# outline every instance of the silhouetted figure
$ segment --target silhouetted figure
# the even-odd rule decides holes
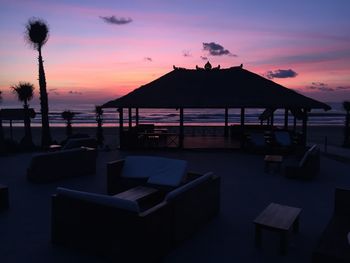
[[[71,136],[72,134],[72,119],[74,118],[75,114],[75,113],[69,110],[65,110],[67,111],[63,111],[61,115],[64,120],[66,120],[67,124],[66,129],[66,133],[67,137]]]
[[[21,82],[18,84],[10,87],[17,96],[18,100],[23,103],[24,111],[24,121],[25,133],[24,137],[21,142],[21,145],[26,149],[30,149],[34,146],[33,145],[30,120],[29,106],[28,101],[30,101],[34,96],[34,85],[28,82]]]
[[[45,21],[35,18],[30,18],[26,26],[26,30],[25,34],[27,41],[34,49],[38,51],[39,55],[38,59],[39,63],[39,76],[40,98],[41,109],[42,121],[42,139],[41,137],[42,146],[45,147],[49,146],[51,143],[51,137],[49,125],[49,121],[48,112],[49,114],[48,105],[48,96],[46,88],[46,81],[41,50],[43,46],[48,40],[49,32],[48,26]]]
[[[104,138],[102,126],[103,122],[103,110],[101,106],[95,106],[95,110],[97,126],[96,139],[99,146],[103,146]]]
[[[343,146],[345,147],[349,147],[350,145],[350,127],[350,101],[344,101],[343,103],[343,107],[346,112],[345,120],[344,135],[344,141]]]

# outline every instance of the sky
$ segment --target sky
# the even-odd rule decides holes
[[[173,66],[189,68],[202,67],[208,60],[214,66],[220,65],[225,68],[242,64],[244,68],[270,79],[284,86],[316,99],[326,102],[350,100],[350,0],[298,0],[292,1],[270,0],[224,0],[220,1],[194,0],[134,0],[95,1],[89,0],[72,1],[30,0],[0,0],[0,89],[3,93],[2,105],[19,105],[9,87],[23,81],[32,82],[36,88],[32,105],[38,104],[39,94],[37,53],[25,41],[25,26],[29,18],[37,17],[45,20],[49,26],[50,32],[49,38],[43,49],[43,55],[50,105],[62,103],[73,105],[79,103],[100,104],[125,94],[171,71]]]

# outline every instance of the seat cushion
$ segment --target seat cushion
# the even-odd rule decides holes
[[[121,176],[127,178],[148,178],[148,183],[155,184],[163,185],[176,186],[180,184],[186,173],[187,165],[187,161],[165,158],[161,157],[145,156],[129,156],[126,157]]]

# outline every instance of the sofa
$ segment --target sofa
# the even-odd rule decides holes
[[[30,164],[27,170],[27,179],[32,182],[39,183],[45,183],[50,182],[69,177],[92,174],[94,174],[96,170],[96,149],[89,148],[85,147],[80,147],[82,148],[77,148],[37,154],[32,157]]]
[[[122,262],[134,262],[142,260],[144,262],[153,262],[159,260],[174,246],[188,238],[213,217],[218,214],[220,205],[220,178],[212,173],[198,174],[185,172],[185,174],[177,186],[163,185],[153,178],[148,184],[146,178],[128,178],[128,176],[135,176],[134,171],[128,171],[128,164],[132,164],[136,161],[141,161],[142,157],[130,161],[129,158],[108,164],[108,194],[97,194],[58,188],[56,193],[52,198],[52,243],[78,248],[99,254],[111,259],[116,258]],[[139,185],[139,183],[148,187],[152,187],[157,190],[156,198],[150,198],[152,205],[144,207],[138,201],[119,198],[125,189]],[[165,176],[172,176],[170,171],[166,171],[168,167],[181,173],[186,167],[186,163],[173,163],[165,158],[156,157],[154,159],[146,157],[143,161],[150,163],[149,167],[143,165],[146,174],[153,169],[162,168],[158,170]],[[157,167],[154,161],[158,158],[161,164]],[[172,177],[171,185],[176,181]],[[122,186],[114,186],[120,182]]]
[[[284,163],[284,170],[286,177],[290,178],[301,179],[311,179],[318,175],[320,171],[320,148],[316,145],[314,145],[309,148],[306,148],[306,150],[301,152],[301,154],[295,154],[286,159]]]
[[[313,257],[312,259],[314,263],[324,263],[328,262],[337,263],[341,263],[350,262],[350,190],[337,188],[335,192],[334,212],[319,241],[318,244],[313,253]]]

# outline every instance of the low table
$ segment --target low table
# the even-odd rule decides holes
[[[277,169],[280,170],[280,167],[283,160],[283,156],[279,155],[265,155],[264,159],[265,163],[265,172],[269,172],[269,170],[270,166],[274,164],[277,165]]]
[[[5,185],[1,185],[0,183],[0,211],[3,210],[7,209],[9,206],[8,189],[9,188]]]
[[[301,212],[300,208],[293,207],[282,205],[275,203],[271,203],[268,207],[264,209],[261,213],[253,222],[255,225],[255,243],[257,247],[261,247],[262,232],[262,228],[280,233],[280,252],[284,255],[287,251],[287,239],[288,233],[293,226],[293,232],[298,232],[299,224],[299,216]]]

